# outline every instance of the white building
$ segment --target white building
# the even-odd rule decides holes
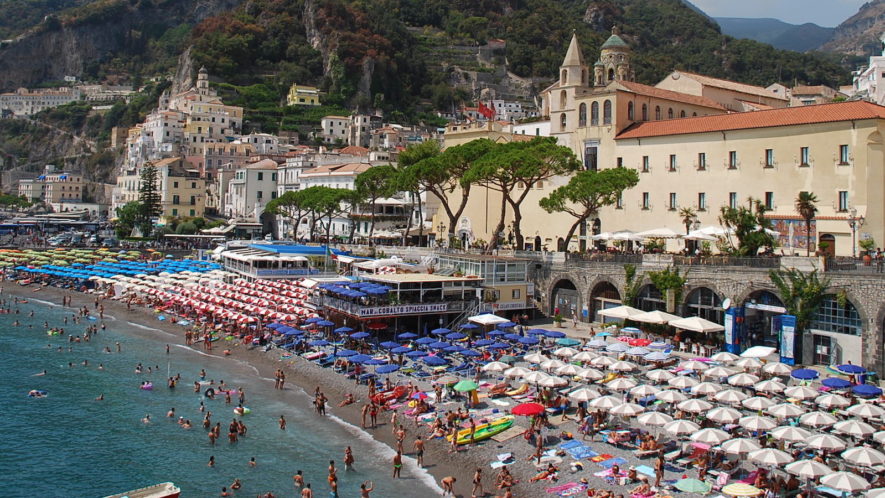
[[[225,197],[225,206],[224,215],[233,219],[243,219],[258,222],[268,201],[277,198],[277,185],[278,165],[274,160],[264,159],[236,170],[235,175],[230,181]]]
[[[853,77],[853,83],[850,97],[865,99],[881,105],[885,105],[885,49],[881,56],[870,56],[868,66],[860,68],[852,73]],[[885,32],[879,39],[885,44]]]
[[[536,136],[550,136],[551,126],[549,119],[547,120],[542,120],[524,123],[514,123],[508,126],[513,134]]]
[[[350,121],[350,117],[329,115],[331,116],[326,116],[321,119],[321,137],[324,143],[331,144],[339,143],[342,144],[347,142],[348,132]]]
[[[44,110],[56,107],[81,100],[82,96],[81,90],[64,87],[54,89],[46,89],[30,90],[26,88],[20,88],[14,92],[0,94],[0,110],[9,110],[16,116],[30,116]]]

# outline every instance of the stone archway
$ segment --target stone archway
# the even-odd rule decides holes
[[[582,299],[580,292],[574,282],[567,278],[563,278],[556,281],[551,288],[549,295],[550,296],[549,311],[551,317],[555,316],[558,311],[566,321],[567,320],[580,317]]]
[[[682,314],[687,317],[694,316],[698,316],[704,319],[720,324],[724,324],[724,310],[721,306],[722,302],[722,297],[716,290],[708,286],[703,285],[692,288],[687,294],[683,306]]]
[[[615,284],[607,280],[603,280],[596,283],[591,289],[588,302],[588,318],[590,322],[599,321],[604,321],[602,317],[597,317],[596,313],[604,309],[620,305],[622,297],[619,290]]]
[[[654,284],[649,283],[642,286],[638,292],[636,300],[637,308],[646,311],[653,311],[657,310],[662,311],[666,311],[666,300],[662,293],[657,288]]]
[[[744,321],[745,325],[745,332],[749,346],[764,345],[779,347],[779,340],[777,332],[779,317],[785,312],[783,301],[773,290],[765,289],[757,289],[748,293],[740,303],[745,309]]]

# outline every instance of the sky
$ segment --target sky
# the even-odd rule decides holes
[[[824,27],[834,27],[857,12],[861,6],[869,0],[688,0],[712,17],[774,18],[793,24],[814,23]]]

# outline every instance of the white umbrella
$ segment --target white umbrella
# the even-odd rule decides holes
[[[523,377],[532,371],[523,367],[514,367],[506,370],[504,372],[505,377],[512,378]]]
[[[790,403],[781,403],[769,407],[766,411],[771,415],[781,419],[801,416],[802,414],[807,413],[805,409],[797,405]]]
[[[635,241],[640,241],[644,239],[638,236],[631,231],[627,230],[616,232],[612,235],[612,240]]]
[[[567,380],[563,378],[555,376],[549,376],[542,379],[538,383],[539,386],[552,388],[564,386],[568,384]]]
[[[869,482],[856,474],[849,472],[839,471],[821,477],[820,483],[825,486],[841,491],[852,493],[868,489],[870,486]]]
[[[576,354],[571,358],[573,361],[588,362],[595,358],[599,356],[598,354],[588,351],[581,351]]]
[[[815,402],[817,405],[827,409],[837,408],[841,408],[849,406],[852,403],[846,398],[837,394],[825,394],[815,399]]]
[[[813,389],[806,386],[792,386],[784,389],[784,394],[790,398],[801,400],[806,400],[816,398],[821,394],[818,391]]]
[[[679,319],[680,317],[671,314],[656,310],[654,311],[647,312],[630,317],[631,320],[646,323],[661,324],[665,324],[673,320]]]
[[[754,369],[759,368],[763,365],[758,359],[751,357],[744,357],[734,362],[735,366],[746,369]]]
[[[852,464],[860,466],[871,467],[885,463],[885,454],[875,449],[867,447],[856,447],[845,450],[841,455],[842,458]]]
[[[678,376],[668,381],[668,384],[674,387],[681,389],[687,389],[699,384],[699,381],[693,378],[685,376]]]
[[[764,392],[779,393],[784,391],[786,387],[785,385],[781,383],[774,380],[764,380],[753,385],[755,391]]]
[[[579,352],[573,348],[569,347],[562,347],[553,351],[553,355],[559,357],[572,357]]]
[[[833,426],[834,431],[856,437],[865,437],[871,435],[876,432],[875,428],[869,424],[855,419],[850,419],[835,423]]]
[[[689,360],[683,362],[679,365],[682,369],[700,371],[706,370],[710,367],[705,363],[700,361],[694,360]]]
[[[810,412],[799,417],[800,424],[812,427],[826,427],[835,424],[838,420],[832,415],[825,412],[816,411]]]
[[[885,431],[880,431],[873,434],[873,439],[877,442],[881,444],[885,445]]]
[[[556,369],[557,375],[574,376],[578,374],[579,372],[583,370],[582,368],[572,364],[567,364],[563,366]]]
[[[542,354],[537,352],[531,353],[524,356],[524,360],[530,363],[534,363],[539,364],[549,360],[549,358]]]
[[[771,418],[755,415],[743,417],[738,422],[741,427],[754,432],[767,431],[777,427],[777,422]]]
[[[622,305],[598,311],[597,310],[597,315],[605,317],[614,318],[622,320],[630,318],[635,315],[642,314],[643,311],[626,305]]]
[[[599,380],[605,377],[605,374],[598,370],[591,368],[584,368],[574,375],[588,381],[592,381]]]
[[[690,438],[693,441],[713,445],[718,445],[731,438],[730,434],[720,429],[712,428],[705,428],[691,435]]]
[[[593,366],[600,367],[607,367],[618,361],[608,356],[600,356],[595,358],[590,362]]]
[[[784,376],[789,375],[792,371],[791,367],[783,363],[775,362],[765,364],[762,368],[763,372],[778,376]]]
[[[713,405],[710,403],[701,399],[688,399],[677,404],[677,408],[680,410],[692,413],[698,413],[708,411],[713,408]]]
[[[509,369],[511,367],[507,364],[502,362],[494,361],[483,366],[482,370],[486,372],[502,372]]]
[[[636,386],[636,382],[630,379],[626,378],[616,378],[606,384],[607,387],[613,390],[618,391],[625,391],[630,389]]]
[[[606,352],[621,353],[625,352],[630,349],[630,346],[623,342],[614,342],[606,345]]]
[[[885,488],[878,488],[874,489],[868,489],[865,495],[866,498],[885,498]]]
[[[770,435],[776,439],[781,440],[795,442],[807,440],[813,434],[809,431],[798,427],[788,426],[780,426],[770,430]]]
[[[670,372],[663,370],[658,369],[646,372],[646,377],[655,382],[666,382],[675,377],[675,375]]]
[[[670,320],[669,325],[676,328],[702,333],[711,333],[725,330],[723,326],[714,322],[695,316],[671,321]]]
[[[620,372],[627,372],[639,369],[637,365],[633,363],[625,361],[618,361],[608,366],[609,370]]]
[[[584,402],[601,397],[600,393],[585,387],[582,387],[568,394],[569,398],[578,402]]]
[[[832,473],[833,471],[830,467],[822,463],[812,460],[802,460],[787,464],[784,468],[787,472],[795,476],[811,480]]]
[[[673,390],[663,390],[655,395],[656,399],[666,402],[671,403],[675,403],[683,401],[689,398],[681,392]]]
[[[663,227],[664,228],[659,228],[642,231],[634,234],[636,237],[650,239],[673,239],[678,238],[683,235],[669,228]]]
[[[607,241],[612,240],[612,238],[614,234],[610,232],[601,232],[601,233],[594,235],[590,237],[591,240],[600,241]]]
[[[660,389],[654,386],[646,384],[641,384],[637,386],[630,389],[630,393],[634,396],[638,398],[645,397],[651,395],[655,395],[661,391]]]
[[[749,396],[743,392],[732,389],[727,389],[729,390],[721,391],[714,396],[714,399],[719,402],[724,403],[735,405],[741,403],[743,400],[748,398]]]
[[[523,376],[523,378],[526,382],[533,383],[537,383],[546,378],[550,376],[544,372],[538,371],[530,371],[529,373]]]
[[[596,409],[609,410],[624,403],[623,399],[614,396],[608,395],[591,400],[588,405]]]
[[[760,380],[755,375],[744,373],[739,373],[728,378],[728,384],[736,386],[749,386],[754,384]]]
[[[710,382],[703,382],[696,385],[691,388],[691,393],[698,395],[704,395],[706,396],[718,393],[724,389],[722,385]]]
[[[835,436],[828,434],[817,434],[805,440],[806,447],[811,449],[827,451],[840,451],[845,449],[847,445],[843,440]]]
[[[693,422],[685,420],[675,420],[665,425],[664,426],[664,430],[670,434],[675,435],[690,434],[696,432],[700,429],[699,425]]]
[[[713,378],[721,378],[728,377],[735,374],[736,372],[730,369],[721,366],[717,366],[709,369],[701,373],[702,377]]]
[[[738,421],[742,416],[741,412],[735,409],[727,407],[717,407],[707,413],[705,418],[721,424],[729,424]]]
[[[545,370],[548,371],[559,368],[566,365],[563,361],[556,359],[551,359],[541,362],[540,367]]]
[[[869,403],[859,403],[861,404],[853,405],[846,409],[847,412],[855,416],[858,416],[866,419],[877,418],[882,418],[885,414],[885,409],[881,408],[880,406]]]
[[[717,240],[717,237],[711,235],[695,232],[697,231],[693,231],[683,237],[683,240],[708,241],[712,242]]]
[[[764,397],[759,396],[755,396],[744,400],[741,402],[744,407],[751,410],[759,411],[764,410],[774,405],[775,403],[769,399]]]
[[[732,353],[726,352],[720,352],[711,356],[711,360],[722,363],[730,363],[735,361],[739,359],[740,357]]]
[[[673,417],[664,413],[652,411],[653,412],[647,412],[642,414],[637,417],[637,421],[641,424],[649,426],[663,426],[673,421]]]
[[[635,416],[641,413],[645,410],[643,406],[633,403],[624,403],[609,410],[609,413],[617,415],[628,416]]]
[[[762,448],[764,449],[757,450],[748,454],[748,458],[752,461],[761,465],[777,466],[781,466],[791,462],[794,460],[791,455],[783,451],[772,448]]]
[[[720,446],[723,451],[729,454],[741,455],[756,451],[760,449],[758,442],[752,439],[742,438],[736,438],[723,442]]]

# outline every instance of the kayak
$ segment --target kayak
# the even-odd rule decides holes
[[[508,429],[514,424],[514,417],[509,415],[498,418],[489,423],[478,425],[476,427],[473,439],[470,438],[470,429],[464,429],[459,431],[457,437],[457,444],[469,444],[487,439]],[[451,441],[450,435],[447,439]]]

